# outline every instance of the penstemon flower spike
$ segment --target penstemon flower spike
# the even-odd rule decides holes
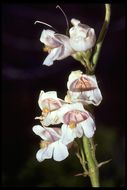
[[[110,4],[105,4],[106,11],[105,16],[105,20],[98,38],[96,42],[96,37],[94,29],[88,26],[83,24],[75,18],[71,19],[71,24],[73,25],[69,30],[69,36],[57,33],[53,30],[43,30],[41,34],[40,41],[45,44],[48,55],[42,64],[49,66],[53,64],[55,60],[61,60],[69,56],[71,56],[85,66],[86,74],[79,70],[71,72],[68,79],[67,86],[68,89],[67,94],[63,100],[57,97],[57,92],[53,91],[45,92],[41,90],[38,101],[38,104],[41,110],[41,116],[34,118],[39,120],[42,125],[35,125],[32,129],[35,134],[41,137],[40,150],[36,153],[36,157],[39,162],[41,162],[46,159],[50,159],[52,158],[56,161],[61,161],[65,159],[69,156],[69,151],[75,148],[75,153],[84,171],[75,175],[76,176],[81,176],[86,177],[87,175],[90,179],[92,187],[100,187],[99,176],[99,168],[103,165],[109,163],[112,159],[98,163],[96,157],[95,153],[97,144],[94,144],[93,137],[95,133],[96,129],[95,121],[93,115],[93,106],[97,106],[101,103],[102,99],[102,95],[97,82],[95,74],[95,70],[100,53],[101,48],[110,20],[111,9],[110,8]],[[64,12],[59,5],[55,6],[61,10],[65,17],[68,30],[69,24],[67,18]],[[42,24],[54,29],[52,26],[44,22],[36,21],[35,24],[38,23]],[[60,128],[59,128],[53,126],[58,124],[62,124]]]

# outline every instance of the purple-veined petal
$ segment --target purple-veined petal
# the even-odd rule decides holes
[[[97,106],[101,103],[102,99],[102,97],[100,89],[99,89],[95,75],[89,75],[83,74],[78,70],[79,71],[74,71],[69,75],[69,79],[67,84],[68,90],[69,88],[68,95],[65,100],[70,100],[72,102],[80,102],[84,104],[82,105],[92,104],[96,106]]]
[[[61,42],[59,39],[58,40],[56,36],[55,38],[55,32],[52,30],[43,30],[41,34],[40,41],[46,45],[47,46],[53,48],[59,47],[62,43]]]
[[[64,122],[65,124],[64,117],[64,116],[67,112],[75,110],[83,111],[84,112],[85,111],[87,115],[87,111],[85,110],[84,109],[83,105],[81,103],[77,102],[69,104],[65,104],[59,109],[58,114],[58,116],[63,124]]]
[[[57,92],[55,91],[49,91],[47,92],[41,91],[39,97],[38,104],[41,110],[46,107],[49,108],[50,111],[50,109],[49,106],[51,107],[52,110],[52,107],[51,106],[55,106],[56,104],[56,107],[61,107],[63,103],[64,105],[65,102],[63,100],[58,98],[57,96]],[[49,105],[46,104],[51,104]],[[49,103],[48,101],[49,99]]]
[[[55,130],[53,128],[47,127],[42,127],[39,125],[37,125],[33,127],[33,129],[34,133],[41,137],[42,139],[47,140],[51,142],[53,142],[59,139],[60,138],[60,134]]]
[[[76,70],[78,71],[72,71],[69,76],[67,84],[67,88],[70,89],[70,86],[73,81],[81,77],[82,73],[80,70]]]
[[[76,126],[76,124],[81,122],[85,120],[89,117],[89,114],[83,110],[83,111],[76,109],[78,110],[73,109],[75,110],[68,111],[68,112],[64,114],[63,119],[64,117],[64,123],[69,125],[71,121],[72,123],[73,121],[73,125],[74,123]]]

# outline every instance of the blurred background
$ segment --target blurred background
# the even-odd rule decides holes
[[[82,172],[82,168],[75,154],[71,153],[67,159],[61,162],[56,162],[52,160],[46,160],[40,163],[36,160],[35,154],[39,148],[40,138],[32,132],[32,128],[35,124],[39,124],[39,121],[33,119],[41,113],[37,103],[40,91],[41,90],[47,91],[52,90],[57,90],[59,98],[64,98],[67,90],[66,83],[69,75],[72,70],[80,70],[85,71],[82,65],[71,57],[69,57],[61,61],[55,61],[54,65],[50,67],[41,65],[48,53],[42,51],[43,45],[39,40],[42,29],[48,29],[48,27],[39,24],[34,26],[34,21],[39,20],[51,24],[60,33],[65,34],[66,28],[66,21],[61,11],[55,8],[57,4],[39,4],[33,3],[11,4],[3,3],[2,6],[2,66],[2,94],[1,98],[2,112],[2,186],[7,187],[87,187],[91,186],[89,179],[81,177],[74,177],[75,174]],[[124,107],[125,103],[125,69],[124,65],[125,61],[125,4],[112,4],[111,22],[103,44],[102,50],[96,70],[96,75],[103,97],[103,101],[99,106],[95,108],[95,118],[97,130],[94,139],[95,143],[98,144],[96,152],[97,160],[100,162],[105,160],[112,159],[112,161],[100,168],[100,181],[102,187],[125,187],[125,111]],[[100,4],[65,3],[59,4],[66,14],[70,23],[71,18],[76,18],[94,28],[97,36],[102,26],[105,12],[104,5]]]

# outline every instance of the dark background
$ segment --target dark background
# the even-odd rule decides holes
[[[4,187],[12,186],[29,187],[85,187],[90,186],[89,178],[75,177],[75,174],[82,172],[82,169],[76,157],[72,152],[66,160],[60,162],[56,162],[52,160],[47,160],[41,163],[38,163],[35,156],[39,146],[40,138],[32,132],[32,126],[39,123],[34,117],[40,115],[40,110],[37,103],[40,90],[48,91],[51,90],[56,90],[60,98],[64,98],[67,89],[66,84],[69,75],[72,70],[80,69],[85,71],[82,65],[71,57],[69,57],[61,61],[55,61],[54,65],[50,67],[41,65],[47,54],[42,51],[42,44],[39,40],[42,30],[48,28],[40,24],[34,25],[35,20],[40,20],[46,22],[56,28],[59,33],[65,34],[66,28],[66,22],[60,10],[55,8],[58,3],[48,4],[25,3],[19,4],[4,4],[3,2],[2,7],[2,96],[2,183]],[[113,159],[110,163],[100,168],[100,176],[101,186],[106,187],[125,187],[125,118],[124,114],[125,96],[125,69],[124,65],[125,59],[125,4],[111,4],[112,12],[110,25],[104,41],[96,71],[96,75],[103,97],[103,101],[95,110],[96,127],[95,142],[98,144],[96,154],[99,162],[109,159]],[[62,3],[60,5],[67,15],[69,22],[72,18],[76,18],[94,28],[97,36],[103,23],[104,15],[104,4]]]

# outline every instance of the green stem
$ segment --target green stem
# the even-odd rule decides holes
[[[76,154],[76,155],[78,158],[82,166],[85,173],[85,174],[89,174],[88,173],[86,166],[86,162],[87,163],[85,159],[85,156],[83,148],[81,139],[77,139],[78,144],[80,148],[80,150],[79,148]]]
[[[93,139],[94,138],[91,138],[89,139],[90,143],[92,156],[96,165],[97,167],[98,165],[98,163],[96,159],[95,151],[97,144],[95,146]]]
[[[91,181],[92,187],[100,187],[99,180],[99,171],[97,163],[94,157],[93,158],[93,153],[92,151],[94,150],[91,150],[91,143],[94,143],[91,141],[90,143],[90,139],[89,139],[85,136],[83,136],[83,145],[87,161],[88,165],[89,175]]]
[[[110,22],[111,10],[111,5],[109,4],[105,4],[105,17],[104,22],[102,27],[97,41],[96,44],[93,54],[92,60],[93,72],[94,74],[95,70],[97,64],[101,49],[104,38],[108,28]]]

